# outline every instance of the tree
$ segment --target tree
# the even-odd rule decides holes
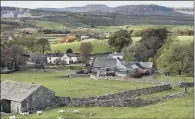
[[[161,50],[161,55],[158,56],[156,62],[158,70],[159,69],[163,71],[164,72],[174,72],[183,70],[190,73],[191,74],[193,74],[193,66],[194,68],[193,62],[194,58],[193,53],[193,49],[192,44],[194,43],[188,44],[181,44],[179,40],[175,40],[169,47],[165,47],[162,49]]]
[[[80,46],[80,51],[81,61],[83,61],[87,66],[89,59],[89,55],[93,50],[93,44],[92,46],[91,42],[82,42]]]
[[[18,70],[20,67],[21,66],[25,64],[28,58],[24,55],[28,53],[21,47],[16,45],[13,45],[13,46],[3,49],[1,49],[1,66],[2,68],[7,67],[11,69]]]
[[[69,47],[66,51],[66,53],[73,53],[73,50],[70,48]]]
[[[40,39],[38,39],[36,43],[37,43],[37,48],[40,52],[41,53],[45,53],[45,51],[50,51],[51,50],[49,41],[47,40],[49,39],[42,38]]]
[[[32,53],[36,52],[38,49],[38,43],[36,38],[34,37],[26,37],[25,39],[24,37],[23,46],[27,48],[26,49]]]
[[[116,51],[120,52],[124,47],[129,46],[132,42],[131,36],[128,32],[127,30],[120,30],[118,31],[111,36],[110,37],[108,41],[108,44],[116,49]]]
[[[137,61],[148,61],[149,58],[151,58],[153,59],[153,63],[156,63],[154,62],[155,60],[156,55],[155,57],[155,55],[160,48],[166,43],[168,37],[168,33],[167,29],[163,28],[153,29],[155,28],[148,28],[150,29],[143,30],[141,38],[142,39],[134,44],[132,45],[134,46],[129,46],[129,52],[131,52],[132,53],[134,58],[131,58]]]

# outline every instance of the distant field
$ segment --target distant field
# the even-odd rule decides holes
[[[134,30],[140,30],[150,28],[157,28],[162,26],[167,28],[169,30],[178,29],[182,30],[183,29],[193,29],[193,26],[191,25],[125,25],[121,26],[110,26],[106,27],[102,26],[98,26],[95,28],[91,28],[92,31],[97,32],[115,32],[121,29]]]
[[[65,25],[53,22],[44,21],[40,20],[28,20],[25,22],[33,24],[39,27],[46,29],[67,29],[67,27]]]

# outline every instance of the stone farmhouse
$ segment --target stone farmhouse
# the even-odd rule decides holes
[[[19,82],[5,80],[1,82],[1,112],[12,113],[31,112],[35,112],[35,111],[43,109],[51,105],[52,103],[55,99],[54,92],[53,92],[50,90],[41,85],[33,84],[26,84]]]
[[[153,63],[151,62],[126,62],[117,57],[118,58],[114,57],[106,56],[104,57],[99,57],[95,58],[94,62],[92,64],[92,73],[96,75],[97,76],[116,76],[127,76],[138,77],[142,75],[147,75],[152,74],[153,68]]]

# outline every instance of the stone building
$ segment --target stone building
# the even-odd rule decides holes
[[[12,113],[30,112],[34,112],[38,110],[40,110],[52,105],[55,99],[54,92],[53,92],[50,90],[41,85],[33,84],[26,84],[19,82],[4,80],[5,81],[1,82],[1,112]]]

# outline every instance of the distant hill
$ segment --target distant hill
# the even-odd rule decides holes
[[[170,8],[156,5],[128,5],[116,7],[112,8],[105,5],[101,5],[97,4],[99,5],[87,5],[83,7],[79,7],[57,8],[46,8],[30,9],[31,14],[34,16],[38,16],[42,15],[46,18],[41,20],[44,21],[51,22],[55,23],[62,24],[62,26],[73,27],[73,28],[82,27],[86,27],[90,28],[92,26],[110,26],[131,25],[143,24],[164,25],[193,25],[194,19],[192,14],[186,14],[179,12],[177,12],[174,8]],[[5,7],[1,6],[1,9],[14,9],[16,8],[9,7]]]
[[[180,12],[175,11],[175,9],[174,8],[170,8],[162,6],[152,4],[150,5],[126,5],[115,7],[109,7],[105,5],[99,4],[96,4],[92,5],[88,5],[81,7],[76,7],[58,8],[38,8],[36,9],[51,11],[62,11],[79,12],[95,12],[112,13],[129,14],[146,15],[153,15],[151,14],[158,15],[164,15],[169,14],[176,15],[180,15]]]

